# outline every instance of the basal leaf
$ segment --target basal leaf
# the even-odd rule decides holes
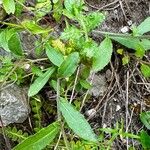
[[[29,20],[31,21],[28,20],[26,20],[22,22],[22,26],[26,29],[33,33],[34,34],[40,34],[47,33],[51,31],[51,29],[46,28],[48,29],[46,29],[40,26],[33,21]]]
[[[99,47],[99,49],[95,54],[93,57],[93,65],[92,67],[93,71],[99,71],[103,69],[109,62],[110,61],[113,49],[112,43],[110,39],[109,38],[105,38],[101,43]]]
[[[69,127],[80,137],[86,140],[94,142],[97,142],[97,140],[96,136],[93,131],[89,124],[86,120],[82,114],[81,114],[76,110],[74,108],[66,99],[62,98],[60,98],[59,106],[63,116],[65,119]]]
[[[12,52],[16,55],[19,56],[23,56],[23,51],[21,43],[20,38],[17,32],[16,34],[15,34],[10,38],[8,42],[8,46],[11,52]]]
[[[149,17],[146,19],[137,27],[138,33],[139,34],[144,35],[142,34],[146,33],[150,31],[150,17]]]
[[[55,70],[55,68],[53,67],[49,68],[43,75],[43,76],[38,77],[33,83],[32,85],[31,83],[31,85],[28,92],[28,96],[30,97],[35,95],[42,89],[49,79],[51,75],[52,75]]]
[[[150,130],[150,111],[146,111],[148,112],[143,112],[140,114],[140,118],[142,122],[146,127],[146,128]]]
[[[14,14],[15,10],[15,1],[13,0],[3,0],[3,6],[7,14],[12,14],[10,13]]]
[[[67,57],[63,62],[59,68],[58,69],[58,76],[63,78],[64,77],[65,78],[71,76],[75,71],[77,67],[80,60],[79,55],[79,53],[78,52],[74,52],[69,55]]]
[[[64,58],[61,52],[58,51],[52,47],[48,44],[46,44],[46,53],[50,61],[55,65],[59,67],[62,63],[64,60]]]
[[[38,132],[35,134],[30,136],[21,143],[17,145],[17,146],[12,149],[14,150],[43,150],[43,148],[45,148],[49,143],[53,141],[53,140],[56,136],[60,130],[60,126],[57,122],[53,122],[55,123],[49,125],[49,126],[42,129]]]
[[[145,77],[150,77],[150,66],[148,65],[142,64],[140,68],[142,73]]]

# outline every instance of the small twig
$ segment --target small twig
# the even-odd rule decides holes
[[[62,134],[62,132],[60,132],[59,137],[56,144],[54,148],[54,150],[57,150],[57,148],[59,144]]]
[[[80,67],[78,67],[75,79],[73,88],[70,100],[70,103],[72,103],[73,98],[75,90],[75,88],[76,86],[79,73]]]
[[[129,79],[128,81],[129,77],[129,71],[127,71],[127,76],[126,89],[126,133],[128,133],[128,120],[129,112],[128,108],[129,98]],[[126,142],[127,150],[129,149],[129,144],[128,137],[126,137]]]
[[[86,92],[81,105],[80,110],[81,111],[85,103],[87,96],[89,92],[89,90],[86,91],[88,92]],[[91,84],[92,84],[95,73],[93,73],[92,76]]]

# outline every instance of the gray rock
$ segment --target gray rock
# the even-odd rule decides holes
[[[21,88],[14,84],[15,85],[8,86],[10,87],[5,88],[0,91],[0,115],[4,126],[9,125],[11,123],[21,123],[26,120],[30,111],[27,101],[25,89]],[[1,127],[1,123],[0,125]]]
[[[91,81],[92,80],[92,87],[89,91],[89,95],[90,94],[96,97],[101,96],[103,96],[105,91],[107,90],[107,85],[108,87],[107,82],[105,76],[106,75],[99,75],[95,74],[97,75],[94,75],[93,81],[91,78],[90,76],[88,80]]]

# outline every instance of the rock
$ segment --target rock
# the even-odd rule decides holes
[[[21,88],[14,84],[12,85],[7,87],[3,89],[0,89],[0,115],[4,126],[9,125],[11,123],[20,123],[24,122],[27,118],[30,111],[27,101],[25,89]],[[1,127],[1,122],[0,125]]]
[[[89,91],[89,95],[90,94],[96,97],[101,96],[103,96],[105,91],[107,90],[107,82],[105,76],[106,75],[94,75],[93,81],[91,78],[91,77],[87,80],[91,81],[92,80],[92,87]]]

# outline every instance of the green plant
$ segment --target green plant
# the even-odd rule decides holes
[[[135,56],[140,58],[139,61],[141,65],[141,71],[145,77],[149,77],[150,68],[143,59],[146,51],[150,49],[150,41],[143,34],[150,31],[148,24],[150,23],[150,19],[148,18],[137,27],[132,28],[133,33],[128,35],[102,32],[105,34],[104,40],[99,44],[94,41],[90,36],[91,32],[104,21],[105,17],[103,13],[96,12],[86,13],[84,12],[85,6],[83,0],[78,1],[76,0],[64,0],[64,2],[59,0],[53,0],[53,5],[47,0],[37,0],[35,7],[27,8],[35,14],[35,18],[31,20],[31,19],[24,20],[20,23],[16,23],[1,22],[1,24],[9,25],[6,29],[2,29],[0,33],[0,47],[13,55],[11,59],[3,59],[3,64],[0,76],[2,76],[1,82],[8,81],[14,81],[13,74],[17,72],[22,78],[25,74],[20,72],[20,64],[31,64],[31,72],[28,76],[32,75],[33,83],[31,83],[27,96],[31,97],[31,102],[32,110],[34,114],[35,128],[36,133],[30,136],[16,146],[13,150],[21,150],[25,149],[40,150],[46,147],[56,137],[59,132],[61,132],[63,136],[66,148],[69,149],[72,145],[72,138],[75,136],[67,137],[64,130],[66,127],[65,121],[72,131],[82,139],[88,141],[89,143],[96,144],[96,149],[101,142],[100,140],[82,114],[74,108],[74,104],[71,104],[75,90],[80,90],[81,88],[88,89],[92,86],[86,81],[90,73],[101,71],[110,61],[113,50],[112,39],[131,49],[135,50]],[[41,110],[40,112],[41,103],[35,97],[47,83],[56,90],[57,96],[56,100],[57,106],[57,122],[52,123],[48,127],[42,128],[41,123]],[[34,60],[26,59],[20,38],[20,32],[25,31],[38,36],[40,40],[35,44],[39,44],[38,54],[44,49],[47,57]],[[64,15],[66,27],[59,37],[52,36],[53,29],[49,27],[48,28],[40,26],[40,20],[52,10],[54,10],[53,15],[56,21],[60,20],[61,16]],[[118,122],[115,129],[106,128],[108,129],[101,129],[101,131],[112,134],[111,138],[106,145],[107,149],[110,149],[112,143],[119,135],[121,139],[126,137],[140,139],[140,136],[127,133],[123,131],[123,125],[119,126]],[[21,2],[12,0],[3,0],[3,7],[8,14],[20,14],[24,5],[24,1]],[[40,69],[36,63],[43,60],[46,64],[44,69]],[[123,63],[125,64],[129,62],[129,56],[124,55]],[[20,62],[16,64],[12,63],[12,59],[19,60],[20,58]],[[70,100],[67,96],[69,91],[73,91]],[[80,144],[84,147],[79,141],[74,144],[75,149]],[[5,72],[13,72],[6,77],[5,79]],[[81,72],[78,76],[76,72],[82,67]],[[101,148],[105,150],[105,144],[100,144]],[[61,13],[56,12],[57,8],[59,8]],[[145,134],[143,131],[141,138]],[[85,101],[87,95],[85,95],[84,99]],[[78,79],[75,82],[74,79]],[[71,142],[69,143],[68,138]]]

